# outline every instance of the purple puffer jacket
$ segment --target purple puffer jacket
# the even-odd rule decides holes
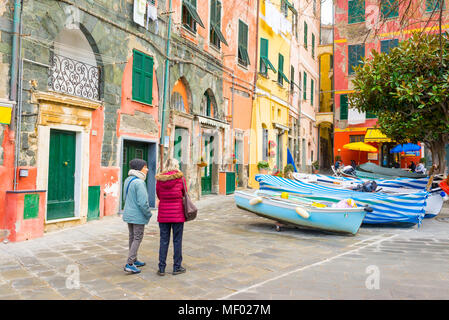
[[[160,201],[158,208],[158,217],[157,221],[161,223],[178,223],[185,222],[183,200],[184,192],[183,180],[185,185],[185,179],[181,171],[170,171],[168,172],[163,172],[156,175],[156,194]]]

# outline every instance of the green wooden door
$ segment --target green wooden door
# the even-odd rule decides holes
[[[211,146],[214,138],[213,137],[207,138],[205,139],[204,144],[204,148],[206,156],[206,159],[204,159],[207,163],[208,164],[203,170],[203,174],[201,180],[202,193],[203,195],[210,194],[212,189],[212,167],[214,152],[212,147]]]
[[[75,181],[75,167],[76,133],[72,132],[56,130],[50,130],[50,147],[49,158],[48,181],[47,217],[47,220],[53,220],[74,217],[75,211],[74,191]]]
[[[174,158],[178,160],[181,166],[182,160],[182,130],[184,129],[179,128],[175,128],[175,132],[174,151]]]
[[[128,176],[128,173],[130,169],[129,164],[130,161],[137,158],[142,159],[148,162],[148,144],[140,142],[132,141],[124,141],[123,156],[122,179],[122,187],[124,182]],[[124,202],[122,202],[122,210],[124,207]]]

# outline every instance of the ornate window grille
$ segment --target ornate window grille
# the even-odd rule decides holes
[[[48,83],[50,90],[58,92],[98,101],[100,96],[99,91],[100,68],[96,66],[72,59],[61,55],[53,54],[51,61],[51,67],[49,71],[50,74]]]

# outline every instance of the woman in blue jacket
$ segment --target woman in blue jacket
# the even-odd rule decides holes
[[[149,205],[148,199],[148,195],[145,181],[148,170],[146,161],[141,159],[132,159],[129,164],[131,169],[128,173],[128,178],[124,181],[123,195],[125,203],[123,218],[123,221],[128,222],[129,236],[129,253],[127,263],[124,268],[124,271],[132,273],[140,273],[141,271],[136,267],[141,267],[145,265],[145,263],[137,260],[137,252],[143,238],[145,225],[148,223],[152,215]]]

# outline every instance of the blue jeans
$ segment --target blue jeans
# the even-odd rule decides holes
[[[170,240],[170,233],[173,229],[173,248],[174,253],[173,258],[174,262],[173,267],[173,271],[177,270],[181,267],[182,257],[182,239],[184,223],[159,223],[160,233],[160,238],[159,261],[159,271],[165,272],[167,254]]]

